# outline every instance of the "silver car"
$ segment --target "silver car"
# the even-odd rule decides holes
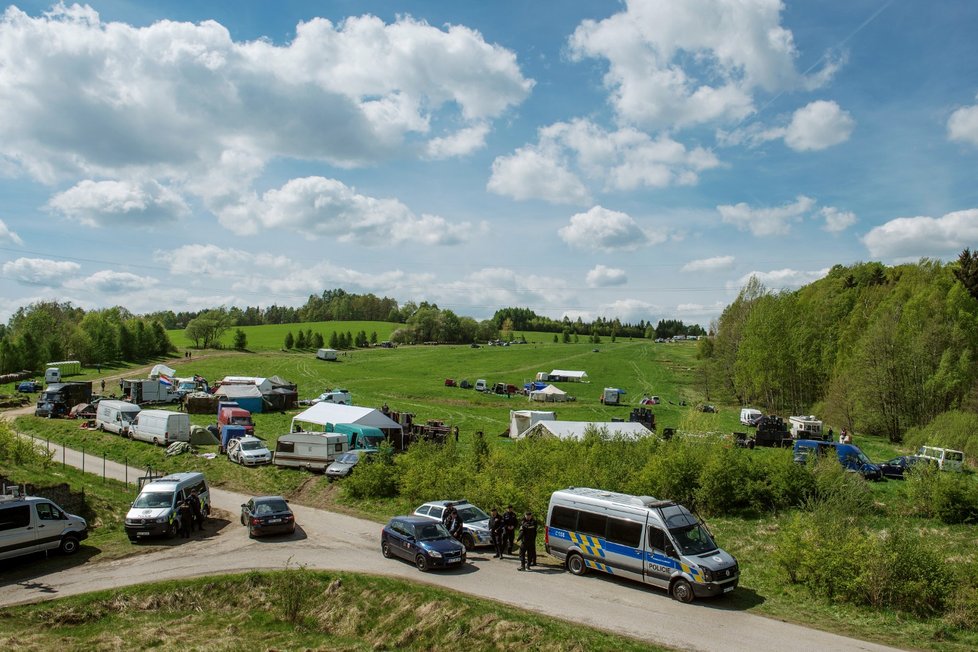
[[[329,478],[336,478],[345,477],[352,473],[354,468],[364,457],[376,454],[376,449],[354,449],[341,454],[326,468],[325,473]]]
[[[489,514],[465,500],[439,500],[428,502],[418,507],[413,513],[418,516],[422,516],[441,521],[445,508],[450,504],[455,506],[463,523],[462,542],[468,551],[478,546],[491,546],[491,540],[489,526]]]

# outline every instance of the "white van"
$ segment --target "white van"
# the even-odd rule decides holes
[[[155,536],[175,537],[180,525],[176,507],[180,501],[190,497],[192,491],[196,490],[201,503],[201,510],[205,517],[209,514],[210,508],[209,487],[203,474],[199,472],[184,472],[172,474],[153,480],[142,487],[125,518],[125,531],[131,542],[141,538]]]
[[[589,488],[570,488],[552,493],[546,522],[545,541],[547,552],[563,562],[572,575],[582,575],[591,569],[664,588],[676,600],[689,603],[696,597],[719,596],[734,590],[739,583],[739,568],[735,559],[716,545],[703,523],[682,505],[646,496],[635,496]]]
[[[60,383],[61,381],[61,373],[60,368],[54,367],[50,367],[45,370],[45,384]]]
[[[740,414],[740,424],[747,426],[755,426],[757,422],[763,415],[763,414],[760,410],[752,408],[742,408]]]
[[[344,433],[328,433],[304,432],[293,432],[280,436],[277,441],[272,461],[274,465],[309,469],[310,471],[323,472],[335,460],[337,456],[349,450],[349,436]]]
[[[144,441],[158,445],[167,446],[173,442],[180,441],[189,442],[190,436],[190,419],[188,414],[162,410],[142,410],[136,416],[129,429],[129,439]]]
[[[961,451],[929,446],[921,446],[916,455],[937,462],[938,466],[941,470],[954,471],[958,472],[963,471],[964,459],[964,453]]]
[[[474,388],[476,391],[483,392],[487,391],[488,387],[487,381],[484,379],[477,379]]]
[[[88,537],[88,523],[81,517],[67,513],[52,501],[39,497],[11,495],[0,496],[0,560],[47,550],[57,550],[66,555],[77,552],[81,541]]]
[[[138,405],[129,402],[117,400],[103,400],[98,403],[96,414],[96,424],[99,430],[111,432],[128,437],[129,428],[141,409]]]

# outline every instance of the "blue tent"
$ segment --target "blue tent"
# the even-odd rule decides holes
[[[249,411],[253,414],[263,412],[265,402],[260,390],[255,385],[249,384],[228,384],[220,386],[213,395],[238,403],[239,407]]]

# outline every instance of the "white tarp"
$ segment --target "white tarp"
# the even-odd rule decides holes
[[[555,369],[550,372],[550,376],[553,377],[565,378],[571,381],[581,381],[585,378],[587,378],[587,374],[585,371],[575,370],[565,370]]]
[[[257,387],[262,394],[270,392],[273,388],[273,384],[268,378],[258,377],[236,376],[226,376],[220,381],[222,385],[253,385]]]
[[[602,430],[606,430],[609,436],[622,435],[635,438],[648,436],[654,433],[642,424],[635,422],[588,422],[544,420],[536,423],[519,435],[519,439],[530,436],[548,436],[563,439],[583,439],[588,428],[592,426]]]
[[[149,375],[149,378],[157,378],[161,375],[169,376],[171,379],[176,375],[176,371],[164,364],[156,364],[152,369]]]
[[[556,420],[556,413],[552,411],[516,410],[510,410],[510,422],[509,436],[514,439],[519,438],[519,436],[534,424],[543,420]]]
[[[401,425],[386,416],[378,409],[329,403],[318,403],[295,416],[292,422],[292,430],[296,431],[295,424],[313,424],[321,427],[313,429],[324,431],[327,424],[355,424],[376,427],[390,434],[403,432]],[[307,428],[302,428],[306,430],[314,430]]]

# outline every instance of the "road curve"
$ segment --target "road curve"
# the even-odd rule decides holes
[[[518,561],[513,558],[497,560],[484,551],[471,554],[464,569],[423,575],[407,562],[383,558],[379,550],[380,524],[323,510],[293,505],[300,528],[292,538],[251,541],[237,521],[209,524],[209,531],[188,541],[177,540],[161,551],[111,561],[88,563],[50,573],[30,573],[30,567],[0,575],[0,607],[148,582],[250,570],[254,568],[280,569],[291,563],[318,569],[353,571],[392,576],[432,584],[678,649],[759,652],[766,650],[795,651],[894,650],[888,647],[726,608],[723,601],[701,601],[687,605],[673,601],[663,591],[601,575],[573,576],[556,567],[546,565],[532,572],[517,573]],[[212,488],[212,505],[236,517],[248,496]],[[141,471],[106,461],[105,475],[119,480],[136,478]],[[81,454],[68,448],[63,454],[67,464],[81,468]],[[52,444],[56,460],[62,458],[62,449]]]

